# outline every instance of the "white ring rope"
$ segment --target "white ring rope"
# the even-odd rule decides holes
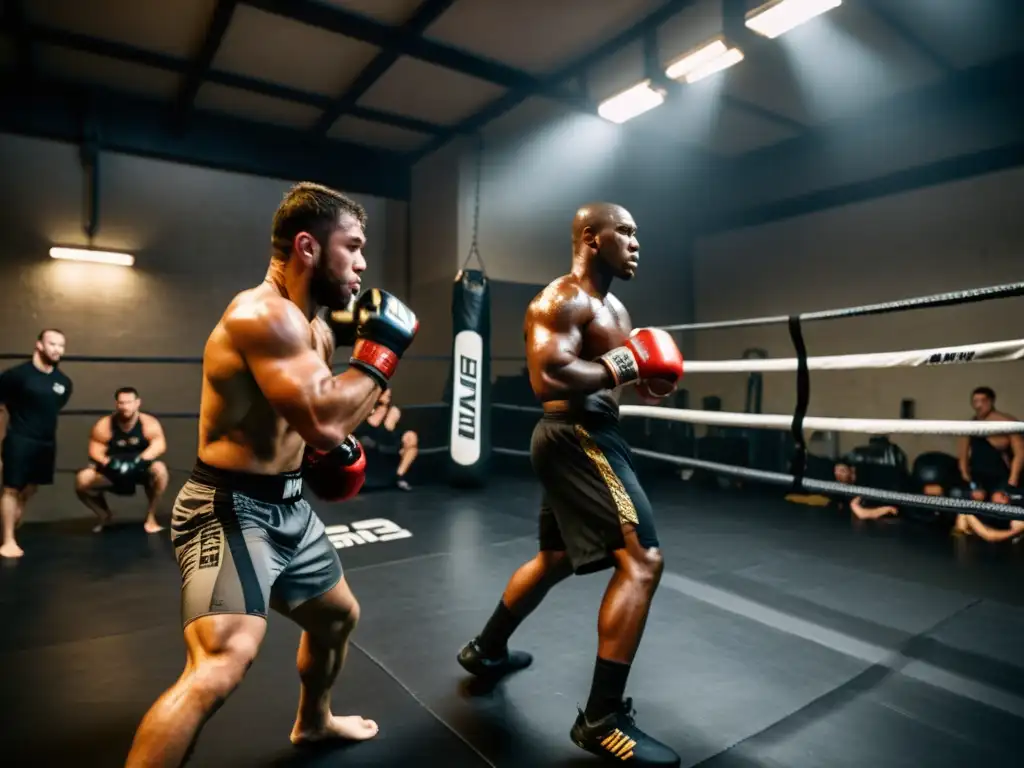
[[[1015,361],[1024,359],[1024,339],[1018,339],[930,349],[875,353],[808,357],[807,362],[809,370],[844,370],[931,366],[955,364],[1003,362]],[[736,372],[789,372],[798,370],[798,358],[748,358],[740,360],[702,361],[686,361],[684,366],[685,374]]]
[[[868,434],[895,434],[983,436],[1024,433],[1024,422],[1014,421],[915,420],[911,419],[870,419],[815,417],[808,416],[803,419],[803,427],[808,430],[841,431]],[[715,426],[744,427],[790,430],[794,418],[790,415],[755,414],[679,409],[656,406],[624,405],[619,407],[621,415],[656,418],[675,421]]]
[[[1024,282],[964,290],[942,294],[906,299],[861,306],[802,313],[797,316],[801,322],[813,321],[892,313],[910,310],[950,306],[1024,295]],[[663,330],[678,332],[747,327],[787,324],[791,319],[786,314],[753,318],[660,326]]]

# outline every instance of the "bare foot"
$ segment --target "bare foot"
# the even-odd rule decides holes
[[[0,557],[11,558],[19,558],[24,555],[24,551],[14,542],[0,546]]]
[[[320,727],[308,728],[297,722],[294,727],[290,737],[292,743],[296,745],[313,743],[330,739],[340,739],[354,741],[361,741],[370,739],[376,736],[378,732],[378,727],[375,721],[365,719],[358,716],[336,716],[332,715],[328,721]]]
[[[163,526],[162,526],[154,520],[147,520],[144,524],[144,528],[145,532],[151,534],[159,532],[163,530]]]

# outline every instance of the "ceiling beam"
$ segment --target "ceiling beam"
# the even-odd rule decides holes
[[[175,100],[172,115],[174,126],[180,129],[184,126],[191,114],[197,94],[212,65],[214,59],[233,16],[239,0],[218,0],[198,54],[190,63]]]
[[[643,39],[696,0],[669,0],[665,4],[622,32],[542,79],[543,87],[524,86],[510,89],[508,93],[487,105],[440,135],[412,155],[413,162],[435,152],[457,136],[478,131],[531,97],[547,95],[548,91],[570,80],[585,80],[587,71],[596,64],[607,59],[627,46]],[[595,114],[592,107],[588,112]]]
[[[175,133],[168,123],[165,103],[107,89],[39,78],[33,83],[35,97],[18,109],[0,110],[0,132],[79,144],[87,120],[97,128],[102,150],[276,179],[317,181],[351,193],[407,200],[410,193],[410,171],[403,154],[338,140],[310,141],[307,131],[272,126],[228,116],[205,113],[194,114],[186,134]],[[18,85],[13,76],[0,80],[0,97],[10,104]]]
[[[866,7],[919,55],[944,74],[949,74],[954,71],[954,67],[922,39],[920,35],[909,25],[893,12],[891,0],[862,0]]]
[[[715,172],[720,178],[728,178],[730,183],[713,186],[714,192],[694,201],[694,214],[703,231],[721,231],[799,215],[839,205],[1024,164],[1019,137],[1024,136],[1024,102],[1015,97],[1019,91],[1018,72],[1024,70],[1024,53],[960,71],[939,82],[883,100],[857,114],[807,129],[804,134],[730,160]],[[872,178],[822,190],[832,177],[820,171],[823,158],[833,158],[838,152],[850,158],[870,155],[886,144],[894,123],[908,125],[923,141],[936,134],[953,113],[970,114],[972,125],[987,133],[993,148],[985,148]],[[808,185],[816,188],[787,199],[738,210],[734,189],[755,190],[771,186],[781,168],[791,177],[806,178]],[[901,140],[913,143],[915,133]],[[835,164],[828,159],[824,168]]]
[[[799,133],[806,129],[806,124],[728,93],[723,93],[721,97],[722,104],[760,119],[775,123],[795,132]]]
[[[401,54],[393,50],[382,49],[354,80],[346,91],[342,94],[327,107],[311,131],[318,135],[324,135],[341,115],[351,111],[358,101],[399,59]],[[426,29],[454,4],[455,0],[426,0],[401,27],[402,34],[421,36]]]
[[[33,42],[47,44],[125,61],[185,75],[189,70],[190,64],[188,60],[116,42],[42,25],[28,25],[25,31],[25,38]],[[205,75],[206,81],[320,109],[327,109],[333,101],[329,97],[297,90],[277,84],[228,72],[210,69]],[[435,135],[449,131],[447,127],[405,116],[367,108],[353,107],[350,114],[369,121],[385,124],[430,135]]]
[[[867,180],[816,191],[782,200],[713,217],[694,219],[699,230],[695,235],[703,236],[736,229],[760,225],[887,196],[982,175],[1024,165],[1024,141],[948,158],[914,167],[897,171]]]
[[[387,25],[366,16],[312,0],[242,0],[245,4],[263,11],[377,46],[383,50],[423,61],[510,89],[529,88],[580,109],[590,109],[579,95],[561,87],[560,83],[552,82],[497,61],[476,56],[458,48],[433,41],[405,30],[400,26]]]

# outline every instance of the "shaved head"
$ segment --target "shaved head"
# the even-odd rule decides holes
[[[639,244],[636,237],[637,227],[632,215],[621,205],[604,202],[595,202],[580,207],[573,218],[573,237],[574,259],[580,259],[591,268],[604,272],[615,278],[626,280],[632,279],[636,272],[639,254]]]
[[[572,233],[573,245],[577,246],[583,241],[585,232],[588,228],[595,235],[607,227],[613,227],[617,221],[627,221],[632,223],[632,216],[621,206],[613,203],[601,202],[593,202],[580,207],[575,214],[573,221]]]

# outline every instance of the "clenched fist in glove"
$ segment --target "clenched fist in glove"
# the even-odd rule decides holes
[[[361,445],[355,437],[349,435],[340,445],[329,451],[323,451],[307,446],[303,458],[303,481],[318,498],[330,502],[346,501],[357,495],[365,482],[366,460]]]
[[[617,386],[638,382],[641,395],[647,398],[661,398],[670,395],[676,388],[683,374],[683,356],[669,332],[655,328],[639,328],[634,331],[623,345],[601,356],[600,360],[609,370]]]
[[[418,330],[418,318],[409,308],[393,295],[378,289],[371,289],[360,296],[349,310],[332,312],[328,317],[328,322],[335,334],[337,346],[347,346],[349,341],[354,347],[349,364],[361,370],[374,378],[382,389],[386,389],[402,355],[412,342]]]

